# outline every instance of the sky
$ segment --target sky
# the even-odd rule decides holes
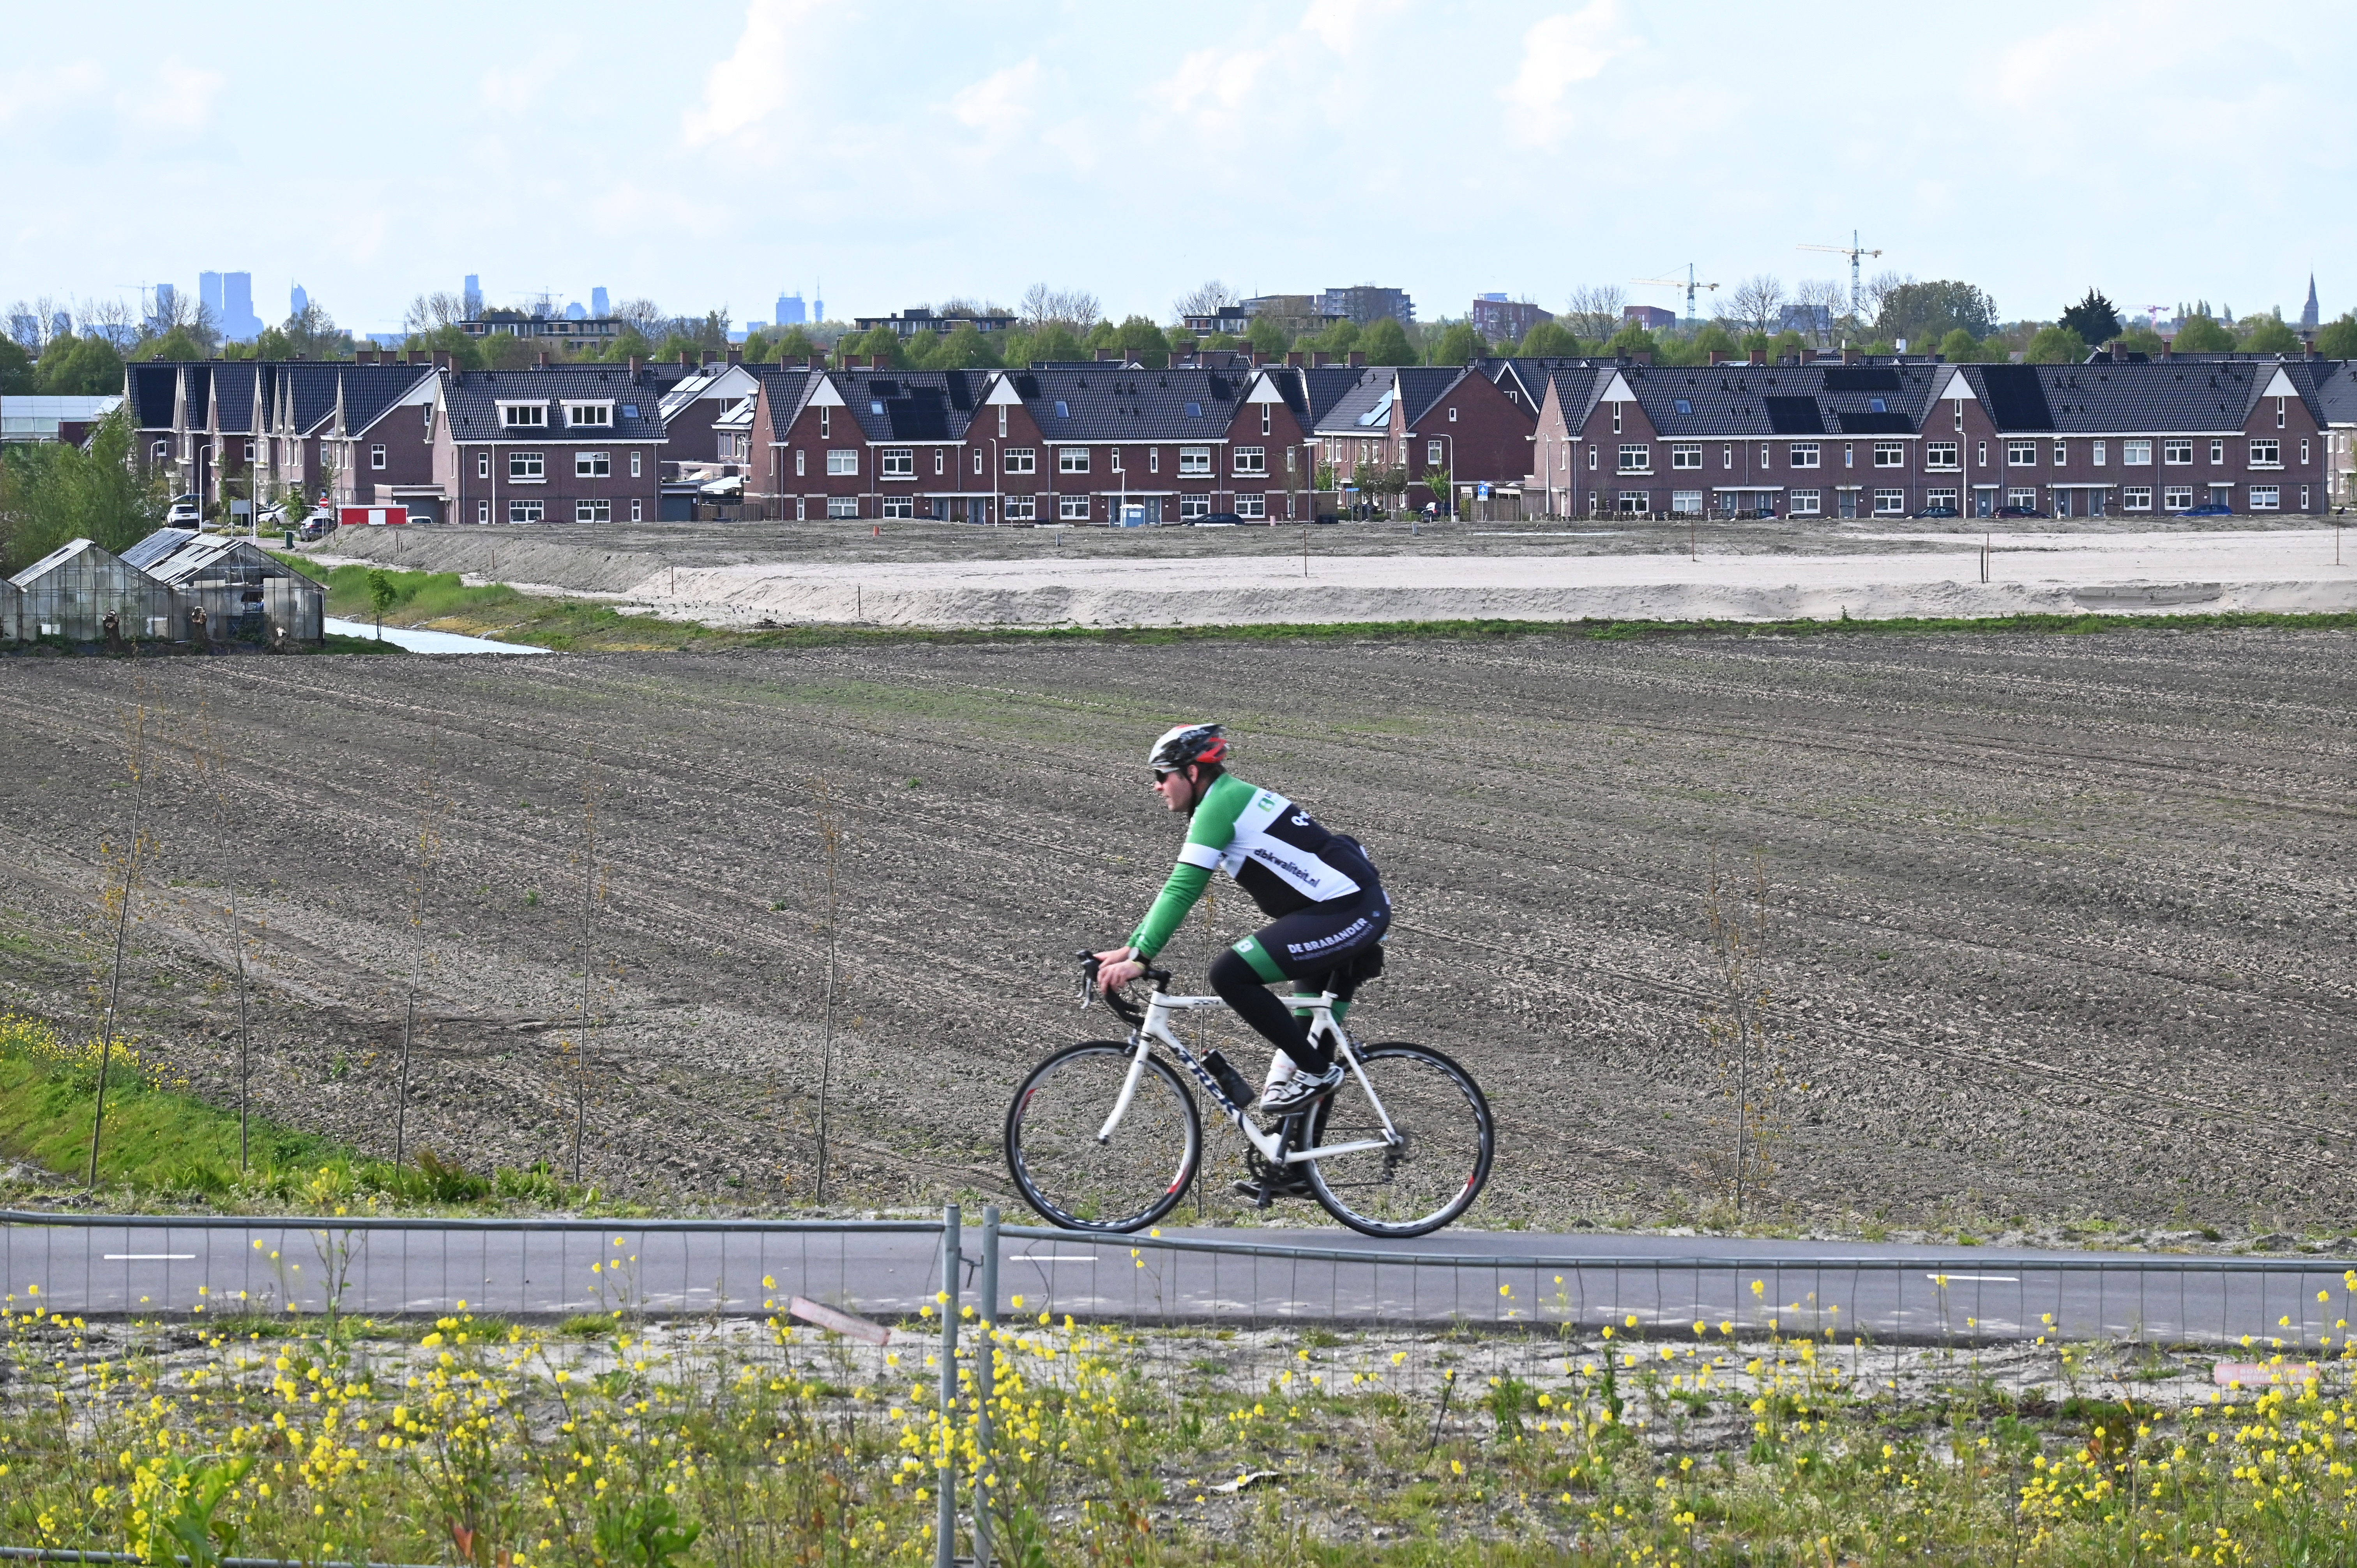
[[[838,0],[317,6],[214,1],[200,9],[135,0],[92,14],[16,0],[0,31],[0,144],[9,148],[0,300],[122,295],[210,270],[252,272],[257,311],[276,320],[296,282],[349,328],[393,330],[411,298],[479,274],[489,301],[651,297],[671,311],[766,320],[780,293],[821,294],[838,320],[960,296],[1013,305],[1032,283],[1092,290],[1109,313],[1171,319],[1178,296],[1211,278],[1245,295],[1373,282],[1407,288],[1422,319],[1464,316],[1475,293],[1499,290],[1559,310],[1574,287],[1618,284],[1632,301],[1683,307],[1679,293],[1636,278],[1843,280],[1846,259],[1800,245],[1864,243],[1867,270],[1977,283],[2008,319],[2050,317],[2093,285],[2129,313],[2189,300],[2297,318],[2312,269],[2328,319],[2357,304],[2357,151],[2334,86],[2357,75],[2357,27],[2343,4],[1778,4],[1199,0],[1184,6],[1036,4],[866,5]]]

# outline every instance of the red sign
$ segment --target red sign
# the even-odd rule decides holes
[[[351,505],[337,507],[337,522],[342,526],[363,526],[406,525],[409,520],[406,506],[363,506]]]

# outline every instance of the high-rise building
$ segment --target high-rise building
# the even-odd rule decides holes
[[[154,286],[153,319],[159,323],[168,323],[172,321],[177,306],[178,295],[176,286],[169,284],[159,284]]]
[[[564,312],[565,318],[571,320],[587,320],[589,312],[578,300],[568,303]]]
[[[592,289],[589,314],[597,318],[605,318],[610,316],[608,290],[603,286],[596,286]]]
[[[823,299],[814,293],[810,306],[811,320],[814,323],[823,323],[827,318]]]
[[[478,274],[466,274],[464,279],[463,300],[465,314],[468,319],[479,319],[482,310],[482,295]]]
[[[298,283],[290,288],[290,316],[299,317],[307,311],[309,302],[307,292]]]
[[[1405,290],[1369,285],[1325,289],[1321,301],[1320,313],[1351,320],[1362,327],[1387,317],[1405,325],[1415,320],[1413,302]]]
[[[236,342],[249,341],[257,337],[264,326],[252,308],[251,273],[207,273],[200,274],[199,285],[200,300],[211,321],[226,340]]]
[[[780,327],[807,324],[808,318],[804,299],[797,293],[780,295],[777,300],[773,320]]]

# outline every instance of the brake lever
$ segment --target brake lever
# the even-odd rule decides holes
[[[1075,955],[1081,961],[1082,978],[1080,1009],[1085,1012],[1092,1004],[1097,993],[1096,981],[1100,971],[1100,963],[1092,952],[1083,950]]]

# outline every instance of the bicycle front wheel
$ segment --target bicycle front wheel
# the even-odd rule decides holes
[[[1071,1230],[1118,1232],[1134,1230],[1157,1220],[1178,1204],[1195,1173],[1201,1145],[1200,1122],[1193,1099],[1173,1069],[1157,1056],[1147,1057],[1131,1103],[1109,1136],[1101,1138],[1131,1069],[1135,1048],[1120,1042],[1096,1041],[1067,1047],[1039,1065],[1018,1090],[1006,1116],[1006,1146],[1010,1174],[1028,1202],[1051,1223]]]
[[[1306,1161],[1310,1187],[1320,1204],[1342,1224],[1371,1237],[1411,1237],[1426,1234],[1454,1220],[1470,1208],[1485,1183],[1494,1155],[1494,1129],[1487,1101],[1470,1075],[1447,1056],[1429,1047],[1403,1042],[1367,1047],[1360,1055],[1365,1082],[1354,1072],[1312,1112],[1307,1144],[1310,1149],[1368,1143],[1380,1146]]]

